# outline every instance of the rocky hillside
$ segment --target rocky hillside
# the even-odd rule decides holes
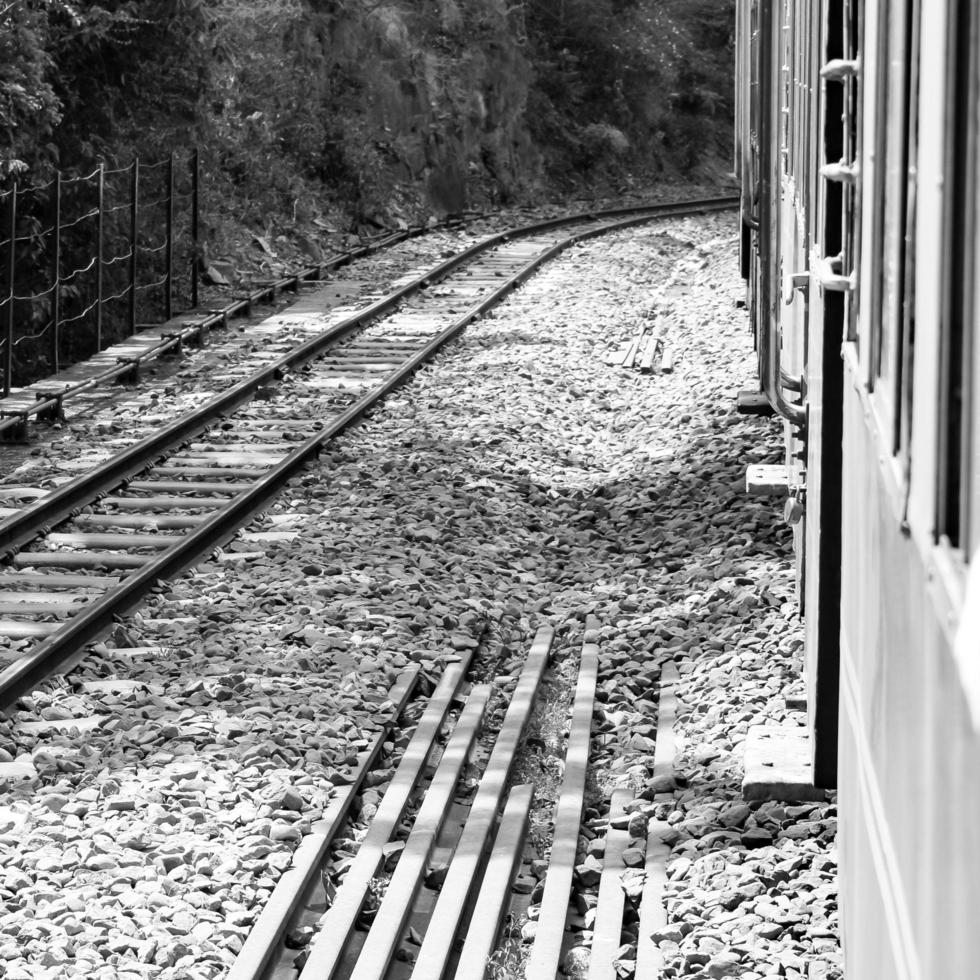
[[[297,220],[332,211],[357,224],[389,223],[427,213],[453,212],[467,206],[532,201],[576,190],[627,186],[652,174],[702,178],[726,169],[730,122],[732,0],[249,0],[100,0],[40,0],[0,5],[0,176],[25,169],[40,178],[54,167],[83,168],[99,158],[126,160],[136,151],[152,158],[173,147],[197,144],[204,150],[211,207],[254,227],[275,214]]]

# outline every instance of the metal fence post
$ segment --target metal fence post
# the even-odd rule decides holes
[[[168,162],[167,173],[168,186],[167,191],[166,238],[166,247],[165,251],[166,261],[165,307],[165,320],[169,321],[172,316],[173,300],[173,269],[174,247],[174,152],[171,151]]]
[[[97,232],[96,282],[96,351],[102,351],[103,311],[103,299],[104,295],[103,276],[104,236],[104,180],[105,166],[104,162],[99,164],[97,185],[98,207]]]
[[[199,249],[199,200],[200,168],[199,151],[196,147],[192,152],[191,163],[192,197],[191,231],[192,239],[191,294],[191,306],[196,309],[199,303],[199,271],[201,260]]]
[[[9,397],[12,381],[14,330],[14,323],[16,247],[17,203],[17,186],[15,182],[11,188],[10,201],[10,231],[8,272],[9,276],[3,376],[4,397]]]
[[[52,306],[52,328],[53,332],[51,353],[53,373],[58,373],[60,369],[60,326],[61,304],[61,232],[62,176],[59,170],[55,176],[54,186],[55,190],[54,243],[53,269],[54,273],[54,282]]]
[[[131,336],[136,330],[136,305],[137,296],[136,285],[138,240],[139,226],[138,222],[139,214],[138,204],[139,184],[139,170],[140,162],[138,156],[132,163],[131,196],[131,211],[130,234],[131,245],[130,264],[129,307],[129,332]]]

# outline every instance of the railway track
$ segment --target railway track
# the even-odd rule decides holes
[[[0,487],[0,505],[5,508],[0,526],[0,654],[7,663],[0,673],[0,708],[83,656],[85,648],[121,614],[135,607],[156,583],[174,577],[230,539],[334,438],[359,419],[472,322],[493,307],[545,262],[577,241],[651,220],[730,208],[734,201],[722,198],[555,219],[491,237],[463,251],[294,348],[186,414],[80,476],[47,493],[34,487]]]
[[[383,233],[353,248],[336,253],[317,265],[304,267],[288,275],[261,284],[218,308],[193,311],[142,337],[130,338],[99,353],[83,365],[69,368],[55,378],[34,383],[0,401],[0,440],[18,441],[27,438],[29,420],[50,421],[63,417],[65,405],[85,396],[110,383],[137,381],[147,366],[161,359],[180,354],[185,347],[209,343],[213,329],[227,327],[233,319],[251,316],[256,307],[273,302],[284,292],[299,293],[302,287],[315,286],[329,276],[360,260],[437,229],[456,230],[484,216],[475,212],[430,225],[414,225],[402,230]]]
[[[362,754],[349,782],[333,799],[330,809],[300,846],[227,976],[227,980],[406,980],[484,980],[499,949],[505,920],[514,911],[512,894],[516,878],[528,862],[524,844],[536,788],[530,783],[514,783],[515,766],[535,703],[539,701],[556,631],[545,625],[538,630],[524,659],[505,709],[497,705],[493,684],[468,685],[465,680],[481,654],[469,652],[445,670],[414,728],[374,816],[363,829],[356,850],[338,849],[337,840],[367,779],[381,764],[381,743],[392,736],[416,680],[417,667],[403,674],[389,693],[389,722]],[[566,929],[589,772],[591,732],[599,672],[598,621],[588,616],[578,659],[559,797],[534,936],[523,974],[529,977],[555,977],[573,938]],[[621,880],[630,791],[614,792],[608,814],[594,823],[606,837],[602,877],[595,898],[590,979],[614,980],[627,911]],[[662,918],[665,825],[654,821],[648,830],[645,890],[635,903],[647,932]],[[658,774],[672,768],[670,687],[676,678],[671,667],[658,738]],[[655,945],[648,941],[634,954],[647,975],[661,966]]]
[[[418,380],[418,400],[392,399],[379,417],[335,446],[215,560],[156,591],[143,614],[118,625],[82,668],[19,700],[0,731],[5,910],[0,959],[18,980],[53,975],[265,978],[486,976],[488,980],[565,976],[608,978],[779,972],[790,932],[781,879],[812,854],[792,849],[808,813],[744,805],[729,776],[746,722],[771,707],[771,618],[746,619],[745,605],[762,587],[742,529],[757,513],[724,497],[754,431],[728,452],[727,417],[690,425],[699,387],[693,355],[734,350],[704,334],[705,315],[671,319],[669,336],[682,370],[656,379],[627,377],[633,433],[619,442],[568,413],[570,401],[589,419],[590,378],[605,398],[621,380],[596,357],[609,335],[621,337],[631,324],[575,280],[566,263]],[[273,383],[180,447],[194,458],[175,467],[215,469],[203,452],[257,453],[302,442],[284,423],[258,449],[244,437],[279,420],[321,410],[325,426],[380,381],[372,373],[285,370],[282,403]],[[719,237],[693,249],[687,223],[617,240],[596,267],[607,285],[619,278],[618,309],[643,310],[654,269],[681,294],[688,276],[715,285]],[[95,502],[76,516],[143,517],[213,517],[228,494],[191,493],[203,506],[160,509],[133,482],[156,482],[152,470],[106,496],[141,498],[144,511]],[[647,460],[648,425],[673,419],[686,448],[672,463]],[[685,676],[679,723],[689,745],[674,776],[670,736],[676,667]],[[711,434],[712,453],[725,458],[692,484],[672,476]],[[537,298],[558,289],[563,336],[548,339],[536,317]],[[140,568],[52,568],[53,574],[123,581]],[[565,425],[588,454],[551,468]],[[89,533],[187,534],[153,524],[90,526]],[[722,325],[739,292],[722,288],[707,317]],[[177,475],[170,482],[249,485],[251,478]],[[484,419],[485,400],[504,392],[498,419]],[[718,736],[719,703],[740,722]],[[46,639],[23,638],[9,645],[24,654]],[[704,223],[717,237],[729,231],[716,217]],[[755,930],[777,939],[760,953]],[[754,669],[744,694],[728,690]],[[517,363],[532,384],[509,381]],[[579,620],[579,609],[592,609],[603,622]],[[654,451],[671,452],[669,434]]]

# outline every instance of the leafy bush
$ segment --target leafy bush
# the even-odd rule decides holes
[[[633,161],[689,170],[702,159],[728,153],[731,127],[734,0],[552,0],[525,0],[528,41],[534,48],[540,104],[528,120],[538,136],[556,147],[550,158],[560,168],[576,158],[593,165],[605,156],[589,152],[594,137],[587,137],[585,156],[581,153],[584,134],[576,120],[590,126],[612,126],[625,134],[633,148]]]

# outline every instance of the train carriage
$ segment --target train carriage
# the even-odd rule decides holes
[[[970,623],[980,618],[980,131],[980,13],[974,0],[739,0],[736,165],[742,182],[743,267],[759,355],[760,388],[785,422],[789,482],[805,622],[809,728],[815,781],[840,791],[841,901],[847,978],[971,978],[978,975],[973,922],[980,902],[980,631]]]

